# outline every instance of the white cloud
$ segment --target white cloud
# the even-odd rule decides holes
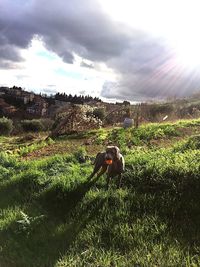
[[[57,90],[73,93],[84,92],[90,94],[101,95],[108,98],[128,99],[132,100],[136,99],[158,98],[170,95],[182,96],[194,93],[200,88],[200,52],[199,48],[200,44],[199,32],[200,17],[198,13],[200,7],[199,0],[117,0],[75,0],[71,1],[27,0],[25,5],[22,5],[23,0],[0,0],[0,15],[0,84],[13,84],[36,90],[47,90],[49,85],[53,85]]]
[[[10,70],[0,70],[1,80],[1,84],[10,86],[13,85],[21,86],[30,90],[46,91],[50,84],[54,84],[54,89],[61,92],[76,94],[80,94],[81,91],[85,91],[88,94],[96,96],[100,96],[101,89],[104,83],[108,79],[114,80],[114,73],[103,64],[94,64],[94,69],[85,68],[80,66],[82,60],[79,56],[75,55],[75,60],[74,64],[67,64],[55,53],[47,50],[41,40],[35,38],[32,41],[28,49],[22,49],[21,54],[25,61],[18,64],[18,69]]]

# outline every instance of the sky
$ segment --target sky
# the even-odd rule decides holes
[[[200,18],[199,14],[200,6],[200,0],[72,0],[0,0],[0,86],[20,86],[28,90],[50,94],[61,92],[96,96],[108,101],[117,100],[141,101],[189,96],[200,92]]]

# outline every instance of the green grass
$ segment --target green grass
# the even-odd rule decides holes
[[[30,153],[34,151],[36,151],[49,145],[55,144],[54,143],[54,141],[50,138],[46,139],[48,140],[43,141],[43,140],[36,143],[33,143],[28,145],[22,146],[15,150],[14,152],[18,154],[20,156],[25,156]]]
[[[19,161],[19,156],[0,153],[0,267],[35,267],[92,266],[96,267],[131,266],[161,266],[165,267],[178,266],[200,266],[200,228],[199,224],[200,218],[200,165],[199,136],[192,136],[167,147],[150,147],[141,145],[153,140],[165,139],[178,136],[181,127],[196,127],[198,122],[186,122],[180,126],[180,122],[160,125],[156,124],[143,126],[137,129],[111,129],[106,137],[119,144],[125,149],[128,142],[135,142],[134,149],[126,149],[126,170],[123,181],[123,187],[118,190],[114,179],[108,191],[104,188],[106,184],[105,177],[89,181],[88,177],[92,169],[91,162],[79,163],[80,157],[85,157],[86,150],[81,146],[74,154],[58,155],[32,161]],[[105,130],[90,133],[89,136],[99,136],[100,140],[105,140]]]

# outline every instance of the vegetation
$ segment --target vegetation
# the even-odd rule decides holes
[[[131,105],[131,103],[127,101],[123,101],[123,103],[108,104],[96,97],[78,95],[80,96],[62,93],[58,93],[54,95],[47,96],[46,94],[34,94],[14,85],[12,88],[4,87],[0,87],[1,95],[1,116],[5,116],[14,120],[16,126],[16,120],[35,119],[44,118],[43,115],[48,116],[52,119],[59,117],[59,113],[62,108],[71,108],[75,105],[85,106],[87,104],[93,107],[93,111],[89,112],[89,115],[104,122],[104,125],[115,125],[122,122],[125,117],[129,117],[134,118],[134,124],[136,127],[142,123],[151,122],[174,121],[178,119],[192,119],[200,117],[200,95],[198,94],[189,98],[179,99],[172,99],[167,102],[147,103],[142,103],[135,105]],[[45,130],[52,130],[52,123],[45,125]],[[15,129],[14,134],[19,133],[18,129]],[[98,108],[96,108],[96,104],[98,104]],[[62,101],[62,104],[58,101]],[[53,125],[57,125],[57,122]]]
[[[98,118],[93,116],[93,108],[89,106],[85,105],[85,106],[76,105],[66,109],[65,106],[57,115],[57,117],[53,126],[53,129],[51,135],[53,137],[64,134],[70,134],[75,132],[80,133],[78,132],[83,132],[89,130],[89,129],[100,128],[102,124],[102,121]]]
[[[93,113],[94,117],[101,120],[102,122],[104,120],[105,116],[105,110],[102,108],[98,108],[94,109]]]
[[[44,131],[48,131],[52,130],[53,124],[54,124],[54,120],[47,118],[43,119],[40,119],[41,122],[43,126]]]
[[[37,119],[34,119],[30,120],[25,120],[21,121],[21,123],[22,127],[25,132],[34,132],[43,131],[44,129],[43,125],[41,120]]]
[[[5,117],[1,118],[0,119],[0,135],[8,135],[12,132],[13,128],[13,124],[12,120]]]
[[[54,97],[56,100],[68,102],[75,104],[81,104],[86,103],[92,101],[97,102],[101,102],[101,101],[98,97],[94,97],[93,99],[93,97],[88,95],[86,96],[82,95],[78,96],[76,95],[72,96],[71,94],[68,95],[64,93],[56,93]]]
[[[21,154],[0,153],[0,263],[2,267],[56,266],[54,267],[73,266],[149,266],[199,266],[200,234],[199,222],[200,218],[200,201],[199,197],[200,185],[200,153],[199,120],[183,121],[170,124],[150,124],[134,129],[102,129],[94,131],[90,131],[78,136],[64,137],[49,142],[48,149],[59,143],[63,146],[70,140],[74,145],[78,141],[83,142],[76,151],[62,154],[25,161],[21,158]],[[98,180],[87,180],[92,168],[90,160],[103,143],[104,147],[107,142],[117,143],[122,149],[126,159],[126,170],[124,174],[123,185],[121,189],[117,189],[114,179],[108,191],[105,189],[106,179],[102,177]],[[88,153],[88,145],[82,145],[91,138],[93,148],[97,146],[93,155]]]
[[[40,149],[45,147],[54,143],[54,141],[49,137],[48,139],[44,141],[44,140],[37,142],[27,145],[21,147],[15,151],[18,155],[23,156],[25,156],[30,153],[34,151],[36,151]]]

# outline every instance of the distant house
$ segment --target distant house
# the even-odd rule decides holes
[[[0,92],[1,91],[5,92],[9,90],[9,87],[3,86],[1,86],[0,88]]]
[[[22,104],[26,104],[25,105],[33,101],[35,97],[34,93],[30,93],[22,90],[23,89],[16,87],[14,87],[7,90],[8,95],[12,96],[14,98],[20,101],[24,103]]]
[[[22,97],[24,104],[28,104],[28,103],[33,101],[35,96],[33,93],[29,93],[25,92],[27,93],[23,93],[21,97]]]
[[[23,92],[21,88],[13,88],[15,87],[11,88],[6,92],[10,95],[15,96],[20,96],[22,93]]]
[[[27,107],[26,111],[30,114],[41,116],[45,116],[47,113],[47,108],[45,107],[43,107],[38,104],[34,104],[34,105]]]
[[[34,103],[33,105],[27,107],[26,111],[30,114],[36,115],[39,116],[43,116],[47,115],[48,108],[48,104],[43,98],[39,96],[35,96]]]
[[[16,99],[22,101],[25,105],[33,101],[34,99],[34,94],[32,93],[22,92],[21,94],[17,94],[16,97]]]
[[[0,111],[6,115],[12,114],[13,113],[17,111],[17,110],[14,106],[10,105],[7,103],[6,103],[4,99],[0,98]]]
[[[1,91],[0,92],[0,96],[6,95],[5,94],[5,92]]]
[[[5,107],[1,110],[6,114],[11,114],[16,112],[18,110],[13,106],[10,105]]]

